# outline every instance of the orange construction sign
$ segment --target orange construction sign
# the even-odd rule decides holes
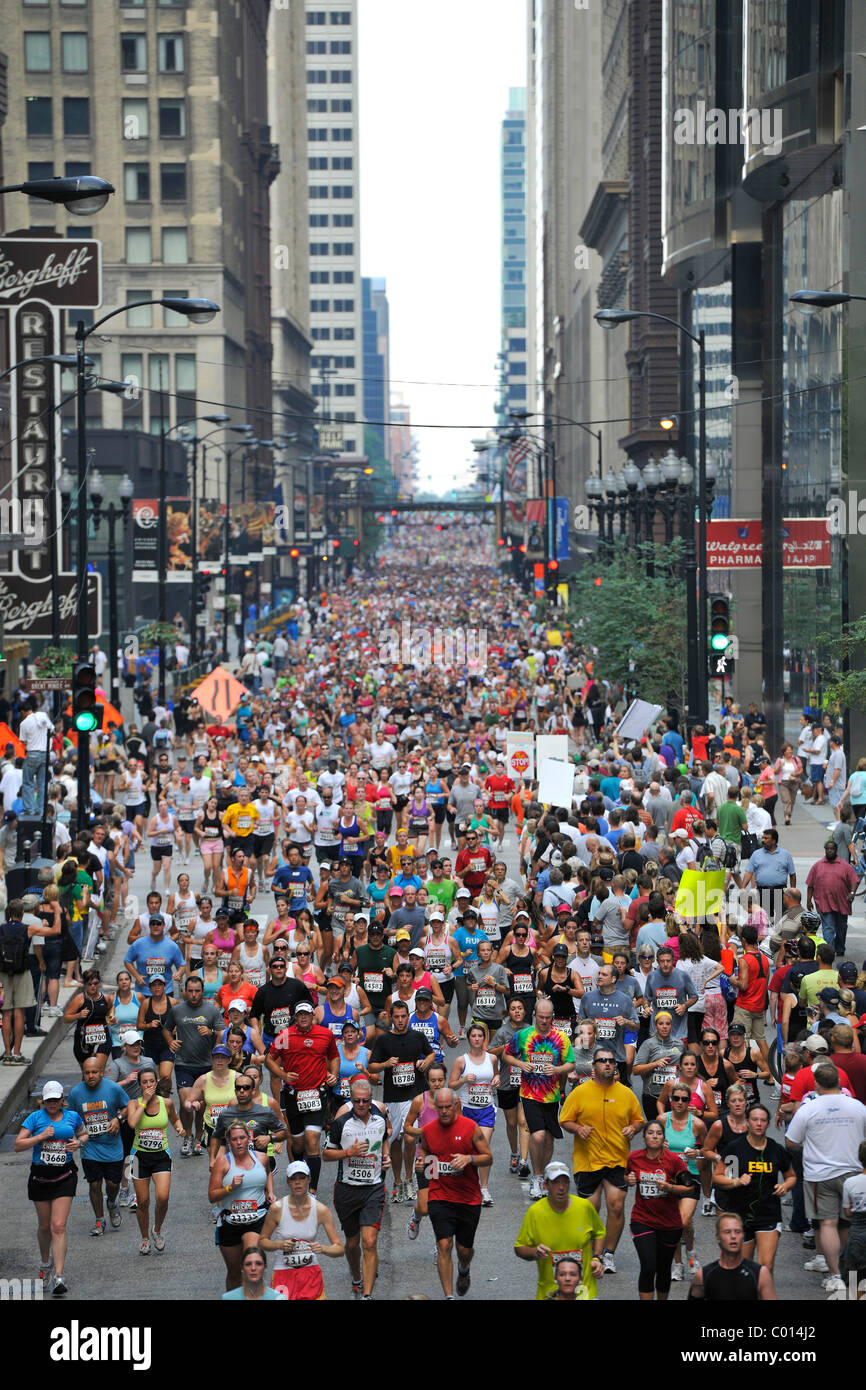
[[[219,722],[225,722],[244,697],[249,697],[249,692],[245,686],[221,666],[217,666],[191,693],[192,698],[196,699],[204,712]]]
[[[7,745],[11,744],[14,750],[16,757],[25,757],[25,748],[22,742],[15,734],[8,724],[4,722],[0,722],[0,749],[5,749]]]

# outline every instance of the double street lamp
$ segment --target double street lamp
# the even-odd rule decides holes
[[[111,501],[104,510],[108,528],[109,641],[109,668],[111,699],[118,708],[120,701],[119,678],[117,655],[119,642],[118,604],[118,570],[116,544],[116,522],[121,519],[125,532],[134,493],[134,483],[125,472],[118,485],[120,506]],[[97,469],[90,473],[87,490],[90,499],[93,524],[98,527],[102,517],[106,486],[104,477]],[[59,485],[64,502],[68,502],[74,486],[73,476],[64,469]]]
[[[0,195],[12,192],[19,192],[29,197],[39,199],[64,206],[69,213],[78,216],[89,216],[101,210],[115,190],[112,184],[96,176],[89,175],[77,177],[62,177],[27,181],[20,184],[0,187]]]
[[[689,713],[692,721],[706,726],[709,714],[707,547],[707,446],[706,423],[706,364],[705,333],[702,328],[697,335],[683,324],[668,316],[651,311],[636,310],[601,309],[593,316],[601,326],[609,329],[638,318],[651,318],[668,323],[697,345],[699,372],[699,438],[696,501],[697,507],[697,553],[694,566],[691,558],[694,553],[694,524],[688,527],[686,574],[687,594],[688,690]],[[695,568],[697,572],[697,595],[695,591]]]

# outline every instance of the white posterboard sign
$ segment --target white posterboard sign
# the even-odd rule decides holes
[[[640,741],[661,712],[663,707],[635,698],[627,710],[616,730],[616,735],[620,741]]]
[[[543,759],[547,758],[562,762],[568,761],[568,735],[544,735],[538,734],[536,740],[536,753],[540,765]]]
[[[543,760],[539,759],[539,780],[538,799],[543,805],[571,808],[573,799],[574,777],[574,769],[571,763],[565,763],[549,757]]]
[[[506,773],[519,785],[523,778],[533,779],[535,774],[535,760],[534,735],[508,731],[506,735]]]

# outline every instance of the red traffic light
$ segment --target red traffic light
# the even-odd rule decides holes
[[[500,546],[504,546],[505,542],[504,538],[499,538],[496,543]]]
[[[301,552],[296,548],[292,548],[289,553],[291,558],[298,558]]]
[[[384,523],[385,519],[385,518],[384,514],[377,516],[377,522],[382,523]]]
[[[353,545],[357,547],[358,545],[359,547],[359,542],[357,538],[353,541]]]
[[[337,539],[333,539],[331,543],[334,548],[335,548],[339,547],[340,541]]]
[[[550,560],[548,563],[548,568],[551,572],[557,570],[559,566],[558,561],[554,560]]]
[[[396,516],[398,514],[397,513],[396,509],[392,509],[390,513],[392,517]]]
[[[593,582],[596,587],[601,587],[602,583],[602,579],[600,576],[595,578]]]
[[[442,525],[438,524],[434,527],[437,532],[441,532],[443,529]]]

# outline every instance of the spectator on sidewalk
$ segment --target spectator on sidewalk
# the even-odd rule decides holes
[[[812,910],[813,904],[821,917],[823,936],[828,945],[834,948],[837,958],[845,955],[848,921],[848,917],[859,880],[851,865],[838,858],[838,846],[835,839],[828,839],[824,846],[824,859],[814,863],[807,874],[807,910]]]

